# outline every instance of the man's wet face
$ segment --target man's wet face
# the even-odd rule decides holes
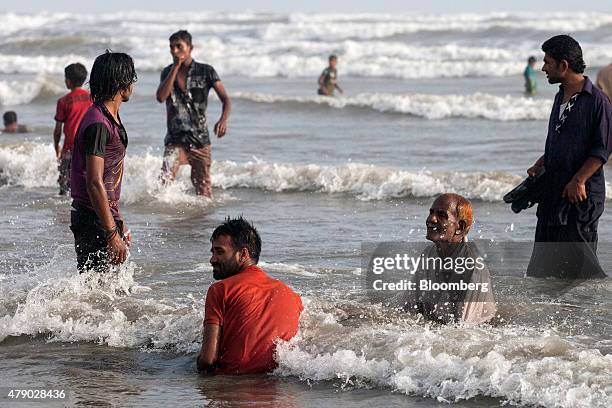
[[[556,60],[546,53],[544,59],[544,64],[541,70],[546,73],[549,83],[552,84],[561,82],[561,78],[560,65]]]
[[[170,51],[173,58],[185,58],[189,56],[193,47],[186,42],[182,40],[175,40],[170,43]]]
[[[333,58],[329,60],[329,65],[332,69],[336,69],[337,65],[337,59],[335,58]]]
[[[436,242],[450,242],[457,239],[457,232],[460,227],[455,212],[455,203],[443,197],[439,197],[433,203],[426,221],[427,233],[426,238],[431,241]]]
[[[211,246],[211,254],[210,263],[213,268],[213,276],[215,280],[220,280],[234,275],[240,271],[239,256],[239,252],[233,246],[231,237],[227,235],[222,235],[212,241]]]
[[[128,102],[130,98],[133,93],[134,84],[130,84],[129,88],[125,91],[122,94],[122,102]]]

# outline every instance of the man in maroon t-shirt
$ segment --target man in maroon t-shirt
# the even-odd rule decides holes
[[[118,203],[120,196],[125,153],[128,142],[127,134],[119,116],[119,108],[122,102],[128,102],[133,90],[133,84],[137,78],[132,59],[128,54],[108,52],[97,57],[92,68],[90,79],[91,94],[94,103],[84,116],[79,127],[75,140],[72,159],[71,174],[71,193],[73,200],[71,218],[71,229],[74,233],[79,273],[91,269],[101,272],[108,271],[110,264],[121,264],[126,260],[131,238],[119,209]]]
[[[70,188],[70,169],[74,139],[79,125],[83,117],[92,104],[89,92],[81,88],[87,77],[87,70],[81,63],[74,63],[65,67],[65,85],[71,91],[58,100],[56,110],[55,118],[56,124],[53,134],[55,151],[58,162],[59,177],[58,181],[60,189],[59,194],[64,196]],[[63,146],[61,150],[59,145],[62,132],[62,125],[65,136]]]

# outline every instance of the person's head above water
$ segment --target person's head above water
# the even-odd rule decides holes
[[[544,42],[541,49],[545,52],[543,70],[547,75],[549,83],[553,84],[562,82],[568,77],[578,74],[583,74],[586,67],[584,60],[581,47],[577,41],[568,35],[557,35]]]
[[[210,240],[211,242],[211,254],[210,263],[213,268],[213,275],[214,279],[219,280],[230,277],[238,273],[245,268],[258,263],[259,258],[261,251],[261,239],[256,229],[241,216],[233,219],[229,217],[219,226],[214,230]]]
[[[92,98],[94,102],[101,103],[114,100],[117,96],[124,102],[128,102],[133,90],[133,85],[136,81],[137,77],[132,58],[127,54],[108,51],[96,58],[91,71],[89,84]]]
[[[17,127],[17,116],[16,112],[12,111],[8,111],[3,114],[3,120],[4,126],[7,130],[8,129],[12,127]]]
[[[65,75],[65,84],[68,89],[73,89],[82,86],[85,81],[87,77],[87,70],[83,64],[79,63],[74,63],[65,67],[64,71]]]
[[[192,40],[192,36],[187,30],[181,30],[174,33],[169,37],[169,41],[170,51],[174,59],[182,58],[183,60],[187,60],[191,57],[191,53],[193,49]]]
[[[332,54],[333,55],[330,55],[328,59],[329,61],[329,66],[334,69],[337,67],[337,63],[338,59],[336,55]]]
[[[469,200],[458,194],[449,193],[441,195],[435,199],[431,207],[426,221],[427,233],[426,238],[431,241],[437,243],[456,243],[465,241],[473,221],[473,213],[472,206]]]
[[[528,59],[528,65],[532,67],[535,66],[536,62],[536,58],[534,56],[530,56]]]

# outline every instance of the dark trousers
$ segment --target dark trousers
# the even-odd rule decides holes
[[[107,242],[105,236],[105,232],[102,227],[95,212],[73,203],[73,208],[71,212],[71,227],[75,240],[75,247],[77,258],[77,265],[79,273],[81,273],[92,270],[96,272],[107,272],[110,268],[110,263],[108,257]],[[115,219],[116,224],[120,232],[122,231],[122,220]]]
[[[62,153],[58,167],[59,175],[58,179],[59,189],[59,195],[65,195],[69,192],[70,188],[70,177],[71,165],[72,153],[69,151]]]
[[[606,274],[602,269],[596,254],[598,237],[597,232],[597,222],[592,223],[586,228],[570,215],[567,225],[548,225],[539,218],[536,228],[534,247],[527,272],[527,276],[538,277],[555,277],[563,279],[582,279],[605,278]]]

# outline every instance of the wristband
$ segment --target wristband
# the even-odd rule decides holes
[[[118,227],[115,226],[113,229],[109,230],[105,230],[105,237],[106,241],[109,241],[114,238],[115,235],[118,234]]]

